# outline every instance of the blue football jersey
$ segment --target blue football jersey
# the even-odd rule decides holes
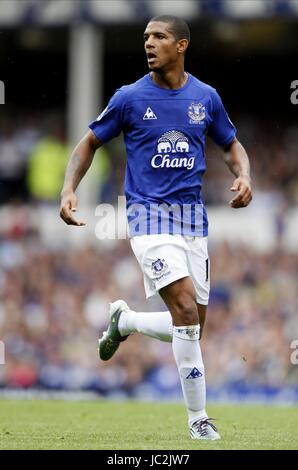
[[[162,88],[154,82],[149,73],[133,84],[125,86],[116,91],[107,106],[97,119],[88,125],[101,142],[106,143],[123,130],[127,156],[125,182],[125,190],[130,236],[164,233],[200,236],[208,236],[208,224],[206,210],[200,194],[203,176],[206,169],[205,152],[205,143],[206,135],[210,136],[214,142],[220,146],[228,145],[235,138],[236,130],[229,118],[220,98],[215,89],[189,74],[188,79],[184,86],[174,90]]]

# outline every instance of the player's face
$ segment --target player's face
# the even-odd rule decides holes
[[[179,41],[176,40],[173,34],[169,29],[170,25],[168,23],[153,21],[148,24],[144,33],[144,45],[148,63],[149,69],[155,71],[163,69],[176,63],[180,54],[178,53],[179,45]]]

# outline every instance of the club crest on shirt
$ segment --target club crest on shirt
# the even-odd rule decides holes
[[[168,266],[168,265],[165,261],[165,259],[160,259],[159,257],[156,261],[152,262],[152,263],[151,267],[154,275],[156,276],[160,276],[167,270]]]
[[[193,102],[188,108],[188,116],[190,117],[190,121],[188,121],[192,124],[203,124],[203,121],[206,115],[205,108],[205,106],[201,103],[195,103]]]

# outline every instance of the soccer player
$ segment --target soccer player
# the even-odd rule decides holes
[[[125,189],[131,246],[143,272],[145,289],[147,298],[158,292],[168,307],[167,312],[133,312],[123,300],[114,301],[110,307],[110,325],[99,341],[99,355],[102,360],[110,359],[124,340],[132,333],[137,332],[171,343],[179,374],[186,407],[191,438],[215,440],[220,439],[220,435],[205,411],[206,395],[205,374],[199,340],[202,335],[209,295],[210,267],[207,246],[208,225],[206,211],[200,195],[202,180],[206,167],[204,151],[206,135],[210,136],[215,143],[223,149],[224,161],[235,177],[231,190],[236,193],[230,202],[232,208],[246,207],[252,199],[249,160],[245,150],[236,137],[236,129],[230,120],[219,96],[215,89],[199,80],[184,70],[184,57],[191,38],[188,26],[182,19],[173,16],[159,16],[150,20],[144,33],[144,43],[149,69],[149,73],[134,83],[118,89],[98,118],[89,125],[90,129],[74,149],[67,167],[64,186],[61,195],[61,217],[67,224],[80,226],[85,224],[75,219],[73,212],[77,208],[76,188],[92,162],[95,150],[123,131],[125,140],[127,157]]]

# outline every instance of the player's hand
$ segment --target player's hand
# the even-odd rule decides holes
[[[234,192],[238,192],[238,193],[229,203],[230,207],[235,208],[240,208],[248,206],[252,199],[252,195],[251,184],[250,178],[247,176],[240,176],[234,180],[233,184],[230,190]]]
[[[71,191],[64,193],[62,191],[61,195],[60,216],[67,225],[83,226],[87,224],[83,222],[82,221],[78,221],[73,217],[73,213],[76,212],[77,208],[77,198],[74,192]]]

